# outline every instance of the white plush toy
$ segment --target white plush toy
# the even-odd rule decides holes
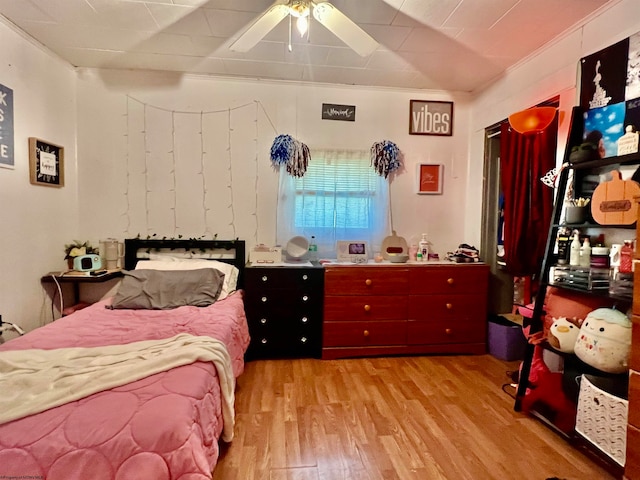
[[[574,347],[580,331],[580,321],[576,319],[568,319],[565,317],[554,317],[548,335],[548,343],[555,349],[565,353],[574,353]]]
[[[599,308],[589,313],[582,324],[574,349],[575,353],[579,359],[593,367],[608,373],[623,373],[627,371],[631,345],[632,323],[624,313],[616,310],[605,308]]]

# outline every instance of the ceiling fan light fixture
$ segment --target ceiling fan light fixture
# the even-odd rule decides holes
[[[310,7],[308,1],[300,0],[293,0],[289,6],[289,11],[292,16],[299,18],[308,17],[310,14]]]
[[[540,133],[543,131],[550,125],[554,118],[556,113],[556,107],[543,106],[541,107],[535,107],[511,114],[508,118],[510,126],[516,131],[522,134],[533,134]]]
[[[308,18],[307,16],[301,16],[297,18],[296,23],[296,27],[301,37],[304,37],[308,30],[309,25]]]

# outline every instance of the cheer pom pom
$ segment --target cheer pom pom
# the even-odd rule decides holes
[[[401,152],[395,143],[384,139],[383,141],[374,143],[371,148],[371,164],[379,175],[387,178],[389,174],[397,170],[401,167]]]

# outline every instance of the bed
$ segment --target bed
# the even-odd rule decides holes
[[[0,478],[123,480],[132,478],[197,480],[210,478],[219,454],[219,440],[230,441],[233,436],[233,394],[236,379],[244,370],[244,356],[249,340],[241,287],[245,254],[244,241],[151,240],[129,239],[125,241],[125,274],[117,294],[0,346],[0,381],[18,371],[30,369],[32,373],[19,378],[35,378],[30,387],[25,380],[16,387],[2,389],[4,423],[0,424]],[[216,302],[205,306],[184,305],[162,309],[128,308],[121,293],[135,275],[148,275],[163,282],[177,279],[185,270],[215,275],[220,283]],[[95,363],[105,363],[112,373],[103,376]],[[222,271],[237,273],[234,288],[232,276]],[[142,267],[156,262],[155,268]],[[163,263],[172,262],[165,270]]]

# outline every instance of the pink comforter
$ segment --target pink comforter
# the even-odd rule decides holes
[[[218,457],[218,439],[222,431],[221,396],[216,370],[212,363],[196,362],[82,399],[41,413],[0,425],[0,478],[26,478],[54,480],[82,480],[167,479],[198,480],[209,479]],[[7,343],[0,347],[0,351],[18,349],[104,346],[146,340],[169,338],[182,332],[213,337],[225,343],[232,360],[234,376],[239,376],[245,367],[243,357],[249,342],[249,337],[241,291],[208,307],[183,307],[166,311],[112,310],[104,308],[111,300],[98,303]]]

